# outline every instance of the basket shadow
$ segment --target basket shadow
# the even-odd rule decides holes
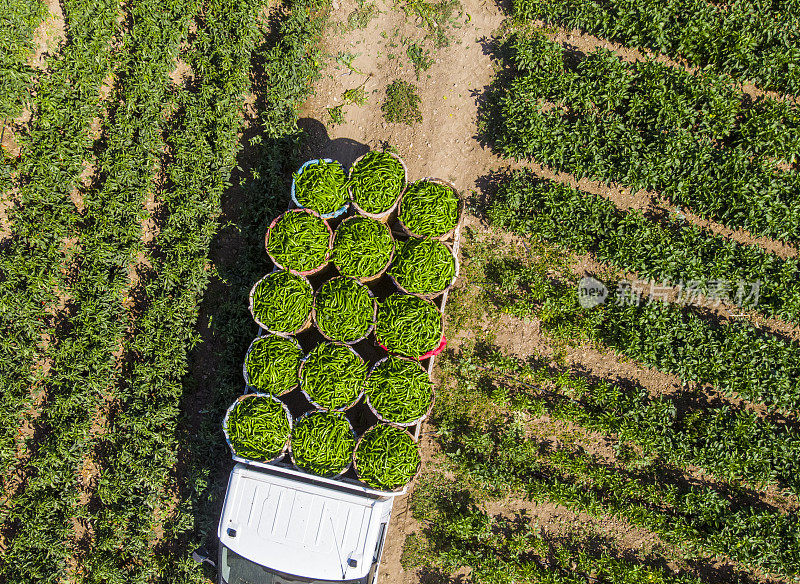
[[[305,141],[301,149],[304,158],[310,159],[315,157],[328,158],[339,161],[345,168],[349,168],[357,158],[369,152],[370,148],[365,144],[349,138],[330,138],[327,129],[323,123],[313,118],[300,118],[297,125],[305,135]]]

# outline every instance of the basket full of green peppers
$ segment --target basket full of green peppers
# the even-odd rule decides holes
[[[419,362],[394,355],[390,355],[378,361],[373,367],[364,384],[366,400],[369,407],[379,420],[402,426],[411,426],[423,420],[429,415],[434,403],[434,389],[428,373]]]
[[[270,462],[280,457],[287,449],[292,428],[291,416],[285,404],[269,395],[255,393],[241,396],[229,407],[223,421],[223,430],[228,444],[231,449],[233,456],[263,462]]]
[[[440,348],[444,342],[442,316],[438,308],[433,302],[411,295],[392,294],[379,304],[376,317],[376,339],[379,345],[386,349],[389,353],[401,355],[415,359],[421,359]]]
[[[290,445],[290,454],[293,464],[299,469],[309,473],[327,477],[337,477],[343,475],[350,466],[355,445],[356,436],[350,423],[344,413],[315,410],[307,413],[297,419],[292,430]]]
[[[351,407],[359,400],[363,392],[363,387],[367,372],[367,365],[358,353],[349,346],[339,343],[321,342],[302,361],[300,368],[300,389],[312,404],[319,409],[341,411]]]
[[[258,392],[278,396],[286,394],[298,386],[299,380],[299,371],[302,352],[298,342],[295,338],[269,334],[253,340],[246,354],[243,369],[244,380],[247,386],[255,388]]]
[[[405,187],[407,179],[407,169],[402,159],[393,153],[372,151],[360,157],[354,162],[349,174],[349,192],[354,207],[360,214],[381,221],[388,221],[391,215],[395,210]]]
[[[250,291],[249,300],[250,311],[257,324],[269,332],[281,334],[295,334],[311,327],[314,292],[310,283],[306,277],[281,270],[269,274],[257,282]]]
[[[397,242],[397,251],[388,272],[389,277],[401,292],[417,295],[426,298],[433,298],[451,287],[457,278],[459,269],[458,260],[450,247],[444,242],[435,239],[421,238],[410,238],[404,242]]]
[[[372,292],[364,285],[351,278],[343,277],[336,277],[327,281],[320,286],[314,297],[314,321],[317,328],[323,336],[329,340],[353,344],[362,340],[372,331],[374,324],[376,305]]]
[[[338,217],[347,211],[349,204],[349,195],[347,185],[347,177],[344,170],[339,162],[328,159],[316,159],[305,162],[293,176],[291,191],[291,198],[293,203],[300,208],[310,209],[320,214],[323,219]]]
[[[410,185],[404,193],[399,205],[398,218],[401,227],[406,234],[416,237],[427,237],[439,239],[447,239],[452,235],[459,222],[463,208],[463,202],[453,184],[442,179],[427,177],[419,180]]]
[[[335,231],[331,258],[334,264],[342,275],[354,278],[363,283],[373,281],[381,276],[390,264],[394,255],[395,243],[390,230],[387,225],[369,217],[357,215],[344,220]]]
[[[265,245],[268,255],[277,268],[286,270],[303,275],[310,275],[322,269],[328,263],[333,237],[332,231],[325,221],[316,213],[307,209],[292,209],[274,219],[265,235]]]
[[[366,431],[358,440],[353,457],[354,466],[359,479],[370,487],[383,490],[397,490],[402,488],[416,476],[421,468],[421,458],[418,447],[406,430],[389,424],[377,424]]]

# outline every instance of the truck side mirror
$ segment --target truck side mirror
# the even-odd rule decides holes
[[[216,568],[216,565],[214,561],[210,559],[208,550],[203,546],[201,546],[192,552],[192,559],[196,562],[200,564],[208,563],[211,567]]]

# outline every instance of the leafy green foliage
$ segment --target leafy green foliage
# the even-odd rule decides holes
[[[406,52],[408,57],[414,68],[417,80],[419,80],[420,74],[421,72],[426,71],[433,65],[434,61],[430,55],[429,51],[425,50],[421,43],[412,43],[407,46]]]
[[[517,316],[535,315],[541,319],[543,329],[559,337],[582,337],[599,341],[638,361],[676,375],[686,382],[712,385],[725,394],[739,396],[750,401],[764,403],[771,409],[795,411],[800,407],[800,392],[796,389],[800,376],[800,344],[760,330],[747,321],[716,322],[705,317],[700,310],[667,304],[659,301],[649,302],[644,297],[639,304],[620,302],[612,294],[619,290],[618,282],[606,282],[613,297],[595,309],[582,309],[578,303],[577,279],[557,280],[541,269],[528,269],[522,262],[501,259],[487,265],[486,278],[498,286],[489,290],[497,304]]]
[[[141,219],[164,143],[161,133],[169,78],[180,42],[186,34],[189,20],[200,5],[192,1],[177,0],[160,4],[144,3],[131,7],[133,24],[123,43],[117,71],[120,81],[112,98],[112,112],[104,129],[105,141],[97,156],[97,181],[83,193],[84,211],[73,223],[80,242],[74,261],[79,268],[64,290],[72,306],[60,328],[47,382],[53,397],[37,423],[48,430],[41,438],[31,467],[48,469],[29,482],[13,503],[13,520],[22,526],[11,544],[2,576],[11,581],[54,581],[68,577],[67,561],[76,551],[73,545],[65,545],[76,519],[88,515],[80,499],[80,475],[77,471],[104,441],[91,428],[99,396],[108,395],[124,404],[135,390],[124,380],[121,366],[117,368],[115,354],[133,327],[131,313],[123,305],[131,286],[127,269],[142,248]],[[82,32],[87,35],[85,43],[76,43],[97,52],[79,55],[106,74],[108,54],[96,42],[102,39],[108,42],[116,26],[117,6],[90,7],[79,4],[69,6],[68,17],[76,22],[86,18],[92,21]],[[55,106],[64,89],[59,87],[56,94],[42,94],[43,111]],[[59,117],[70,117],[73,111],[93,104],[66,101]],[[131,442],[122,414],[116,418],[119,437]],[[97,496],[101,507],[114,497],[101,485]],[[67,156],[66,143],[56,142],[55,155]],[[78,128],[77,137],[81,142],[88,139],[87,128]],[[124,489],[121,478],[116,476],[112,493]],[[66,78],[81,87],[81,78]],[[94,82],[94,70],[88,70],[87,77]],[[77,177],[65,176],[75,186]],[[142,528],[140,519],[130,529]],[[43,158],[34,164],[46,168]]]
[[[344,123],[344,115],[343,110],[344,104],[340,104],[336,106],[332,107],[325,108],[328,114],[328,119],[329,123],[333,126],[339,125]]]
[[[200,534],[205,498],[218,491],[209,485],[210,460],[225,458],[218,425],[232,392],[241,393],[241,342],[253,333],[244,310],[226,331],[237,354],[226,371],[238,379],[219,384],[208,405],[218,414],[208,426],[201,415],[200,430],[187,441],[179,424],[191,349],[199,339],[195,327],[200,299],[211,277],[207,257],[240,143],[242,97],[250,86],[252,51],[262,39],[257,20],[263,7],[257,1],[205,6],[182,56],[194,71],[192,88],[174,88],[168,78],[197,2],[175,2],[126,5],[130,23],[119,51],[109,52],[118,25],[118,3],[63,3],[71,41],[51,62],[51,73],[39,82],[34,120],[19,167],[20,205],[11,210],[15,240],[30,242],[2,249],[4,281],[17,305],[10,311],[1,311],[5,331],[20,331],[11,344],[3,343],[3,415],[9,400],[31,395],[30,364],[47,358],[52,364],[46,380],[52,392],[40,420],[30,479],[3,513],[4,526],[21,525],[10,540],[0,580],[45,582],[70,579],[67,559],[79,556],[82,573],[100,581],[201,581],[202,573],[190,560],[185,545]],[[316,42],[321,22],[316,4],[297,2],[275,15],[280,39],[263,44],[258,53],[269,65],[261,122],[265,127],[258,187],[275,178],[271,171],[277,165],[285,177],[291,168],[298,137],[295,105],[319,70]],[[87,212],[81,217],[69,198],[90,155],[89,122],[98,115],[106,119],[94,183],[82,193]],[[263,246],[257,262],[237,257],[237,276],[231,279],[239,305],[263,266]],[[145,250],[140,238],[145,197],[154,190],[159,203],[158,230]],[[134,312],[122,303],[131,291],[127,268],[139,252],[153,271],[141,271]],[[108,102],[111,115],[101,116],[99,85],[108,74],[112,55],[117,61],[117,86]],[[91,433],[92,416],[106,399],[112,404],[113,432]],[[80,471],[90,457],[100,469],[96,485],[88,485],[89,506],[80,501]],[[42,318],[63,291],[71,304],[58,320]],[[188,502],[163,515],[165,493],[180,493]],[[75,525],[92,525],[92,537],[73,546]],[[49,331],[58,342],[41,348],[42,334]],[[160,531],[175,546],[153,541],[153,534]],[[252,207],[259,213],[273,212],[269,201]],[[79,235],[79,246],[64,248],[64,239]],[[177,484],[176,473],[186,472],[187,490]],[[12,403],[20,415],[31,408]],[[79,267],[76,275],[61,268]],[[263,242],[262,223],[257,238]]]
[[[799,169],[777,170],[775,157],[795,162],[800,138],[800,116],[794,106],[761,97],[752,104],[725,79],[706,71],[692,73],[651,61],[626,63],[606,50],[598,50],[583,59],[566,59],[562,47],[547,40],[541,33],[513,35],[508,45],[513,80],[504,79],[498,88],[500,117],[487,128],[499,153],[517,158],[530,157],[557,170],[638,189],[656,190],[676,205],[685,205],[703,216],[762,235],[789,240],[800,239],[800,205],[794,195],[800,188]]]
[[[524,510],[515,513],[492,515],[482,509],[474,494],[455,482],[428,475],[422,477],[422,485],[414,491],[411,507],[415,517],[423,522],[423,531],[406,537],[402,560],[405,568],[424,567],[442,578],[465,567],[470,570],[470,580],[477,584],[525,582],[546,582],[554,584],[576,584],[593,581],[615,584],[638,584],[644,582],[663,584],[698,584],[702,581],[691,574],[678,574],[653,565],[648,559],[626,554],[623,560],[617,550],[607,545],[597,546],[597,539],[574,534],[558,539],[547,535]]]
[[[650,0],[600,2],[596,0],[581,3],[574,0],[514,0],[513,11],[516,18],[524,20],[538,19],[570,29],[578,29],[624,44],[648,49],[685,60],[693,66],[711,67],[720,72],[728,73],[742,81],[753,81],[764,88],[797,95],[800,91],[800,10],[795,2],[756,2],[741,0],[720,4],[699,0],[672,0],[665,2]]]
[[[401,80],[396,80],[386,87],[386,97],[382,106],[383,117],[388,121],[394,123],[402,123],[407,125],[411,125],[422,121],[422,114],[420,109],[421,99],[417,92],[417,87],[411,83]]]
[[[28,63],[34,50],[34,33],[49,14],[46,3],[36,0],[16,0],[3,3],[0,8],[0,80],[2,91],[0,95],[0,120],[15,117],[21,113],[23,105],[29,102],[30,88],[35,71]]]
[[[730,488],[723,491],[710,486],[696,486],[679,475],[648,468],[643,461],[640,468],[630,464],[624,467],[610,463],[577,447],[554,448],[551,443],[526,437],[524,425],[509,415],[476,425],[463,420],[457,430],[440,426],[443,445],[450,458],[466,473],[480,484],[501,494],[511,491],[522,491],[533,500],[555,503],[595,516],[614,516],[645,528],[678,545],[688,553],[707,556],[726,556],[752,569],[760,569],[790,577],[798,572],[800,520],[796,515],[749,502],[746,491]]]
[[[526,171],[516,171],[504,181],[488,212],[494,224],[532,237],[538,240],[564,245],[579,253],[590,252],[600,261],[659,282],[667,281],[674,285],[694,280],[701,283],[699,289],[708,294],[710,281],[729,280],[734,288],[730,291],[731,300],[735,300],[739,280],[749,283],[761,282],[757,305],[745,306],[791,321],[797,321],[800,316],[800,282],[797,278],[798,262],[795,258],[783,259],[754,245],[745,245],[709,232],[675,218],[666,219],[663,224],[649,220],[639,211],[620,211],[610,200],[539,178]],[[742,293],[740,300],[747,300]]]
[[[630,443],[639,448],[645,457],[655,457],[675,467],[697,466],[718,478],[732,484],[746,483],[753,485],[775,484],[796,493],[800,492],[798,457],[800,453],[800,433],[784,424],[762,418],[743,407],[716,401],[705,397],[701,389],[685,389],[678,395],[652,397],[646,388],[627,379],[624,385],[582,376],[540,355],[528,355],[525,361],[508,356],[490,343],[479,341],[456,355],[450,362],[449,368],[464,392],[474,388],[501,407],[525,411],[537,416],[545,413],[553,418],[571,421],[589,430],[616,437],[617,447],[621,452]]]
[[[349,89],[343,92],[342,97],[345,103],[354,104],[360,106],[364,106],[368,100],[368,95],[364,87],[367,80],[366,78],[358,87]]]
[[[41,346],[42,335],[56,336],[56,321],[46,313],[57,311],[60,291],[68,290],[68,275],[60,267],[74,262],[76,249],[63,246],[64,242],[75,235],[80,217],[69,195],[77,186],[83,167],[82,161],[90,157],[90,121],[101,113],[99,89],[111,65],[110,41],[115,29],[113,21],[118,6],[115,1],[100,2],[90,5],[77,1],[64,3],[66,17],[75,19],[74,34],[89,39],[86,43],[69,45],[50,61],[51,73],[38,84],[37,97],[33,104],[37,115],[29,122],[27,134],[19,136],[23,153],[17,165],[3,154],[2,171],[4,191],[17,185],[18,192],[7,212],[10,225],[10,245],[0,247],[0,293],[4,300],[4,310],[0,310],[0,326],[6,333],[0,346],[0,368],[3,390],[0,394],[0,412],[8,430],[0,435],[0,468],[13,468],[17,454],[16,431],[33,408],[30,388],[43,382],[46,376],[44,371],[31,368],[32,364],[52,360],[60,350],[53,345]]]
[[[418,25],[426,29],[428,38],[432,40],[436,48],[449,46],[450,42],[447,32],[449,27],[453,25],[456,18],[463,13],[460,0],[440,0],[436,1],[416,0],[405,0],[402,6],[405,13],[413,17]]]
[[[359,4],[348,16],[347,22],[349,30],[354,30],[366,28],[372,20],[380,14],[380,11],[374,1],[368,0],[359,0]]]

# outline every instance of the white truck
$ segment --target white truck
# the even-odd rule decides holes
[[[407,490],[387,491],[375,490],[356,480],[344,477],[330,479],[302,472],[287,462],[261,463],[234,456],[235,466],[230,475],[218,529],[219,546],[216,563],[202,547],[192,554],[195,561],[217,567],[217,584],[375,584],[389,523],[394,497],[405,494]],[[454,232],[453,251],[458,255],[461,227],[459,223]],[[443,312],[448,295],[446,291],[435,301]],[[432,374],[435,356],[425,360],[428,374]],[[421,428],[421,422],[414,427],[414,441],[419,440]]]
[[[373,490],[354,480],[316,477],[279,463],[265,464],[239,461],[231,472],[218,529],[219,547],[216,565],[219,584],[325,584],[329,583],[372,584],[376,582],[394,498],[406,491],[390,492]],[[215,565],[202,549],[194,553],[195,560]]]

